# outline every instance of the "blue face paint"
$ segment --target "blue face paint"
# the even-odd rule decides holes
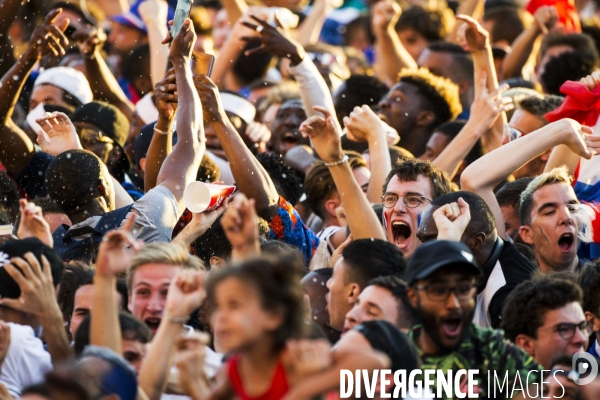
[[[422,212],[419,212],[417,215],[417,228],[420,228],[422,215]]]

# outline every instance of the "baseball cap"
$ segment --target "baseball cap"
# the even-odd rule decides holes
[[[93,101],[78,108],[74,111],[70,118],[73,123],[78,122],[84,122],[95,126],[100,129],[102,133],[114,140],[114,142],[123,149],[129,134],[130,126],[128,119],[119,109],[112,105],[107,103],[97,101]],[[130,169],[131,165],[126,152],[123,152],[120,159],[116,162],[120,170],[126,171]]]
[[[43,84],[50,84],[59,88],[67,92],[77,99],[83,104],[87,104],[93,100],[93,94],[87,79],[83,73],[75,69],[68,67],[55,67],[42,71],[35,81],[34,88]]]
[[[55,253],[53,249],[45,245],[38,238],[28,238],[21,240],[13,240],[7,241],[0,245],[0,297],[5,298],[19,298],[21,294],[19,286],[3,267],[10,263],[11,258],[15,257],[19,257],[23,258],[25,253],[32,252],[39,262],[43,269],[41,258],[42,254],[46,257],[50,265],[53,281],[55,286],[60,282],[63,270],[63,263],[61,258]]]
[[[118,15],[109,18],[111,21],[139,30],[147,34],[147,29],[145,24],[140,14],[139,9],[140,4],[145,0],[137,0],[130,8],[129,10]],[[174,19],[174,10],[170,5],[168,8],[167,22],[166,20],[164,24],[168,24],[168,21]]]
[[[70,117],[72,122],[83,122],[91,124],[99,128],[107,136],[114,140],[122,148],[125,144],[129,133],[130,125],[128,119],[119,109],[112,105],[104,102],[94,101],[77,108]]]
[[[474,262],[474,257],[468,247],[462,243],[458,242],[441,240],[437,240],[425,243],[418,247],[409,260],[405,274],[408,285],[412,285],[417,281],[425,278],[442,268],[449,266],[455,266],[463,268],[465,271],[476,275],[480,275],[480,269]]]

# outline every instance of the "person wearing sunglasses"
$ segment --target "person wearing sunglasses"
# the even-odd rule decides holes
[[[588,341],[587,324],[581,304],[582,300],[582,290],[574,283],[565,279],[544,275],[525,282],[516,287],[506,300],[502,315],[502,326],[508,339],[524,350],[546,369],[550,369],[554,357],[561,354],[570,356],[578,352],[585,352]]]
[[[487,381],[488,373],[495,373],[501,377],[508,376],[508,388],[512,387],[516,376],[525,377],[532,370],[529,383],[540,377],[534,370],[542,370],[532,358],[516,346],[505,341],[501,331],[480,327],[472,322],[476,307],[476,283],[480,275],[480,270],[475,263],[473,254],[467,246],[458,242],[446,240],[435,240],[421,245],[409,260],[405,274],[408,286],[407,295],[410,304],[421,323],[413,327],[409,335],[417,347],[423,370],[434,369],[447,374],[451,370],[453,378],[458,370],[480,370],[474,378],[478,383],[471,389],[482,398],[490,398]],[[512,307],[513,312],[522,307]],[[463,384],[467,387],[465,378]]]
[[[72,114],[70,118],[76,129],[83,148],[90,151],[99,157],[108,168],[111,175],[120,182],[124,181],[126,172],[130,169],[131,165],[129,160],[124,150],[124,146],[128,136],[130,125],[125,115],[118,109],[114,106],[107,103],[97,101],[93,101],[80,107]]]

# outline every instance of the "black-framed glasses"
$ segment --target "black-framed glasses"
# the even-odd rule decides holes
[[[547,329],[551,329],[559,334],[562,339],[567,340],[571,340],[574,336],[577,328],[586,336],[587,326],[587,322],[585,320],[577,324],[573,323],[560,323],[548,328],[540,328],[545,330]]]
[[[450,293],[454,293],[459,301],[467,301],[472,299],[477,286],[475,283],[469,282],[458,283],[456,286],[449,286],[443,283],[436,283],[420,286],[416,286],[416,289],[425,291],[427,297],[430,301],[439,302],[444,302],[450,297]]]
[[[402,197],[404,204],[409,208],[416,208],[420,206],[426,202],[432,202],[432,200],[420,195],[416,194],[409,194],[409,195]],[[383,206],[386,208],[393,208],[401,196],[392,193],[388,193],[381,197]]]

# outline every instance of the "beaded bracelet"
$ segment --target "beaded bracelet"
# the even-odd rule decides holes
[[[348,155],[344,155],[341,160],[334,162],[328,163],[324,163],[325,166],[330,167],[337,166],[342,164],[348,161],[349,159]]]

